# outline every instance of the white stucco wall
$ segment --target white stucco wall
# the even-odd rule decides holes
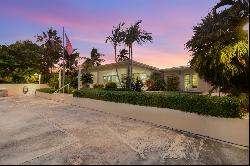
[[[93,84],[104,84],[103,77],[106,76],[113,75],[117,75],[116,72],[116,71],[115,67],[111,67],[113,68],[109,68],[97,70],[91,72],[93,75]],[[135,73],[146,74],[146,78],[149,79],[150,77],[150,76],[154,70],[149,69],[147,68],[136,66],[134,64],[133,69],[133,73]],[[122,74],[127,74],[127,67],[125,66],[118,66],[118,72],[120,79],[122,78]]]
[[[0,89],[7,89],[8,93],[8,96],[12,96],[29,95],[33,95],[35,94],[35,90],[41,88],[45,88],[49,86],[46,84],[0,84]],[[23,88],[26,87],[28,88],[28,91],[25,95],[23,92]]]
[[[193,113],[189,113],[167,108],[162,108],[142,106],[135,105],[122,103],[118,103],[92,99],[84,98],[72,97],[72,95],[64,94],[52,94],[37,92],[36,95],[41,97],[81,107],[84,107],[117,115],[143,121],[152,123],[158,125],[166,126],[171,128],[205,136],[227,142],[250,147],[249,146],[249,119],[229,118],[220,118],[209,116],[203,116]]]
[[[183,68],[185,69],[178,69],[180,70],[176,69],[167,71],[164,71],[164,78],[167,82],[167,76],[174,75],[178,76],[179,78],[179,89],[183,91],[185,91],[184,82],[184,78],[185,74],[189,74],[190,76],[190,86],[189,91],[195,91],[204,92],[208,92],[211,88],[212,90],[212,86],[203,79],[198,77],[198,84],[197,88],[192,88],[192,76],[193,74],[197,74],[196,72],[191,69],[187,68]]]

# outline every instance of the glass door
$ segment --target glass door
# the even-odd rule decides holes
[[[190,88],[190,74],[185,74],[184,77],[184,87],[185,91],[188,91]]]

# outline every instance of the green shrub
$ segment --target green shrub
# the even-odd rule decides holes
[[[117,89],[117,84],[114,82],[109,82],[105,84],[105,89],[112,89],[110,90],[114,89]]]
[[[53,88],[40,88],[42,89],[37,89],[37,91],[46,93],[50,93],[50,94],[54,93],[57,89]]]
[[[42,89],[37,89],[37,91],[41,92],[48,93],[52,94],[53,93],[57,90],[59,89],[51,88],[40,88]],[[71,94],[77,89],[75,89],[72,87],[71,86],[68,91],[68,88],[67,87],[64,89],[64,93],[68,93]],[[60,90],[61,94],[63,91],[63,90]]]
[[[126,88],[117,88],[115,89],[104,89],[102,90],[115,91],[134,91],[132,89]]]
[[[102,84],[95,84],[94,83],[93,88],[102,88],[100,89],[104,88],[104,85]]]
[[[143,88],[143,84],[142,80],[141,80],[137,77],[135,81],[133,79],[132,84],[132,90],[136,91],[141,92],[142,86]]]
[[[164,80],[163,79],[159,79],[153,80],[154,79],[150,79],[145,82],[147,83],[145,83],[148,88],[147,90],[150,91],[162,91],[166,90],[166,84]]]
[[[233,97],[229,97],[225,96],[224,97],[214,96],[207,96],[192,94],[183,94],[169,93],[171,94],[163,93],[153,93],[143,92],[139,93],[134,91],[110,91],[98,89],[81,89],[83,90],[75,91],[73,94],[74,97],[82,97],[100,100],[117,102],[122,103],[127,103],[137,105],[157,107],[175,109],[187,112],[192,112],[203,115],[207,115],[219,117],[241,117],[240,111],[240,107],[241,103],[239,99]]]

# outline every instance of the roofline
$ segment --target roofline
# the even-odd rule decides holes
[[[133,65],[139,66],[140,67],[144,67],[152,70],[156,70],[158,71],[161,69],[145,64],[144,64],[140,62],[134,61],[133,59]],[[116,63],[109,63],[111,64],[106,64],[98,66],[92,67],[91,70],[106,68],[107,67],[111,67],[116,65]],[[129,62],[127,61],[120,61],[122,62],[118,62],[117,65],[125,65]]]
[[[186,69],[190,69],[192,68],[188,65],[184,66],[181,66],[168,68],[162,69],[160,70],[163,71],[176,70]]]

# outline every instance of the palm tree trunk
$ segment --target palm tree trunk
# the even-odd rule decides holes
[[[127,66],[128,64],[127,73],[127,88],[128,88],[132,87],[129,85],[131,85],[130,81],[131,83],[130,78],[130,57],[131,59],[130,52],[130,45],[129,48],[129,57],[127,63],[128,63]]]
[[[131,76],[131,81],[132,83],[133,75],[133,70],[132,72],[133,66],[133,58],[132,54],[133,56],[132,51],[132,43],[131,46],[131,59],[130,66],[131,70],[130,68]]]
[[[116,69],[116,73],[118,80],[119,83],[121,87],[122,87],[121,83],[118,72],[118,66],[117,61],[117,57],[116,53],[117,55],[116,51],[117,53],[116,47],[117,46],[114,47],[115,53],[115,57]]]

